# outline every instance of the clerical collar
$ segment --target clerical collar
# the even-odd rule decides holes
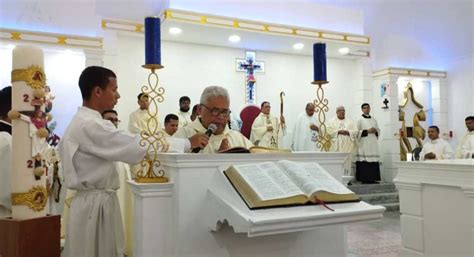
[[[369,115],[362,114],[362,117],[369,119],[372,117]]]
[[[430,138],[431,143],[435,143],[434,144],[438,143],[440,138],[438,136],[438,138],[431,140]]]

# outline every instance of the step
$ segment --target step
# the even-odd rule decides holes
[[[393,211],[398,211],[400,210],[399,203],[389,203],[385,204],[382,204],[382,207],[383,205],[386,209],[386,212]]]
[[[347,187],[349,188],[349,189],[359,195],[377,193],[393,193],[398,191],[393,183],[368,184],[362,184],[356,183],[358,184],[353,184]]]
[[[398,192],[394,192],[392,193],[381,193],[367,194],[359,195],[359,196],[363,202],[364,201],[370,204],[375,204],[375,205],[379,204],[390,203],[398,203],[399,201],[399,197]]]

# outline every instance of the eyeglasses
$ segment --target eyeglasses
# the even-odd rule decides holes
[[[204,107],[211,113],[212,116],[216,117],[221,116],[226,118],[230,116],[231,111],[227,109],[222,109],[214,108],[210,109],[210,108],[203,104],[200,105]]]

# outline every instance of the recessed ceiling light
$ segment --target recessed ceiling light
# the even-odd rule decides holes
[[[236,35],[233,35],[229,36],[228,40],[231,42],[236,43],[240,41],[240,36]]]
[[[173,35],[177,35],[182,33],[182,29],[181,29],[177,27],[172,27],[170,28],[169,29],[169,33]]]
[[[338,50],[341,55],[348,55],[350,50],[348,49],[350,48],[344,47],[342,48],[341,48]]]
[[[295,43],[293,46],[294,49],[296,50],[300,50],[304,48],[304,44],[302,43]]]

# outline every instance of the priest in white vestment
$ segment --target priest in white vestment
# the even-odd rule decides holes
[[[336,117],[334,117],[326,123],[327,128],[327,132],[331,138],[331,146],[330,151],[335,152],[340,152],[349,153],[345,160],[344,165],[344,176],[353,176],[352,171],[352,167],[353,155],[354,155],[358,131],[356,124],[351,120],[345,117],[345,109],[342,105],[336,108]]]
[[[242,147],[247,149],[253,146],[253,145],[247,138],[237,131],[229,129],[228,124],[230,113],[229,107],[230,105],[230,99],[227,91],[225,88],[217,86],[211,86],[206,88],[205,88],[201,96],[200,103],[198,110],[199,116],[189,125],[179,128],[173,137],[179,137],[188,138],[198,133],[206,133],[211,124],[215,124],[216,128],[212,135],[209,138],[207,144],[202,147],[193,149],[193,152],[212,153],[216,153],[220,151],[224,151],[230,148],[237,147]]]
[[[283,139],[285,126],[285,122],[284,117],[278,118],[271,115],[270,113],[271,107],[269,102],[265,101],[261,103],[261,113],[257,116],[252,125],[250,139],[255,145],[263,147],[275,148],[276,149],[282,147],[283,143]]]
[[[167,114],[164,121],[164,128],[165,136],[166,136],[170,137],[174,135],[179,128],[179,118],[177,115],[173,114]]]
[[[357,121],[357,128],[358,132],[357,137],[357,152],[355,157],[356,165],[356,180],[365,183],[376,183],[381,180],[379,160],[380,159],[378,143],[378,139],[380,135],[380,130],[376,120],[370,114],[370,105],[367,103],[363,103],[361,107],[363,113],[361,118]]]
[[[452,159],[454,155],[453,151],[449,143],[443,139],[439,138],[439,134],[440,132],[438,126],[430,126],[428,129],[428,136],[429,140],[423,143],[423,147],[420,153],[420,160],[435,160]]]
[[[474,159],[474,116],[467,116],[465,120],[466,126],[468,131],[467,132],[460,141],[457,148],[455,158],[458,159]]]
[[[141,93],[137,96],[139,108],[130,114],[129,117],[128,129],[130,133],[135,134],[139,134],[143,131],[152,131],[152,132],[156,129],[156,125],[159,129],[159,124],[150,123],[150,128],[147,127],[147,123],[150,117],[148,112],[149,104],[149,97],[146,93]]]
[[[102,67],[92,66],[86,68],[82,73],[79,79],[79,85],[83,100],[83,105],[74,116],[64,134],[59,146],[59,151],[63,165],[66,187],[77,191],[73,199],[71,205],[64,252],[64,257],[104,257],[122,257],[124,253],[124,236],[119,204],[116,191],[119,187],[119,178],[116,168],[115,162],[137,163],[144,158],[147,148],[139,145],[140,137],[117,129],[112,123],[102,118],[101,112],[112,109],[120,96],[117,90],[117,83],[115,74],[110,70]],[[195,138],[189,140],[177,139],[169,140],[169,151],[182,152],[191,147],[196,147],[200,141]]]
[[[179,106],[180,110],[179,111],[176,115],[178,116],[179,120],[179,127],[183,127],[188,125],[192,122],[191,117],[190,107],[191,101],[189,97],[187,96],[182,96],[179,100]]]
[[[306,107],[304,112],[298,115],[293,131],[292,150],[295,151],[320,151],[317,145],[317,140],[319,129],[317,125],[317,120],[314,114],[315,112],[315,107],[313,103],[307,103]]]

